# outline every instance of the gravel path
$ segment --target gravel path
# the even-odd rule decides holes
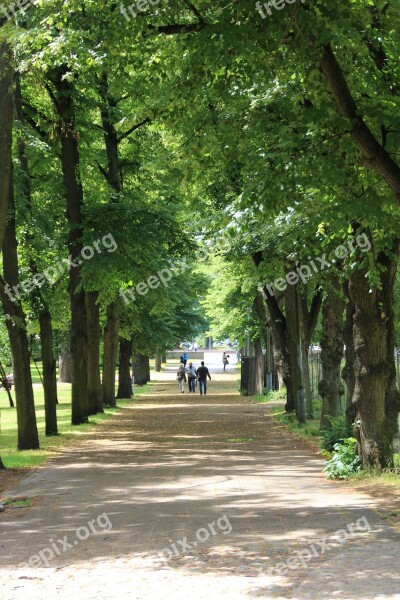
[[[214,373],[208,395],[178,394],[172,372],[162,373],[148,395],[139,397],[116,416],[84,435],[81,443],[30,474],[7,497],[33,497],[32,507],[9,509],[0,514],[0,597],[9,600],[60,598],[111,599],[254,599],[400,599],[400,577],[399,573],[400,535],[377,516],[373,500],[338,483],[327,482],[321,474],[322,460],[311,454],[303,443],[294,439],[270,419],[268,406],[254,403],[237,395],[237,379],[232,373]]]

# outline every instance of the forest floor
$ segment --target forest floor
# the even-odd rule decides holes
[[[75,446],[70,445],[44,465],[33,470],[4,495],[8,498],[5,512],[0,513],[0,597],[10,600],[60,598],[162,600],[190,598],[195,600],[282,599],[400,599],[400,535],[380,514],[377,500],[345,484],[327,481],[322,474],[323,459],[311,452],[306,442],[296,439],[272,418],[270,407],[239,396],[237,374],[232,370],[222,374],[219,364],[211,367],[212,378],[206,398],[197,394],[178,394],[173,366],[156,375],[149,392],[124,405],[120,413],[84,432]]]

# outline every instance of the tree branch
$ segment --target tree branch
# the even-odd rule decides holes
[[[135,125],[128,130],[120,136],[118,137],[117,142],[118,144],[132,133],[141,127],[151,122],[150,118],[146,118],[141,122]]]
[[[48,141],[48,133],[41,127],[38,124],[34,119],[29,113],[31,113],[36,117],[43,120],[51,127],[51,123],[45,115],[44,115],[37,109],[24,100],[23,103],[23,115],[25,120],[36,132],[42,139]]]
[[[96,161],[96,163],[100,172],[105,178],[107,181],[108,183],[108,174],[106,170],[104,169],[100,163]]]
[[[262,291],[262,295],[267,305],[273,325],[280,332],[278,333],[283,337],[286,329],[286,319],[279,305],[275,295],[272,296],[268,291],[267,287],[263,285]],[[258,251],[259,252],[254,252],[252,257],[255,265],[258,268],[263,260],[262,252]]]
[[[340,113],[351,121],[350,130],[350,134],[360,151],[364,159],[363,164],[367,167],[383,176],[394,192],[398,203],[400,203],[400,167],[391,157],[377,140],[363,119],[358,113],[356,104],[342,70],[330,45],[328,44],[324,46],[323,56],[320,61],[320,68],[328,83],[332,94]]]
[[[205,19],[204,18],[200,13],[196,7],[189,1],[191,0],[184,0],[184,2],[193,13],[198,19],[199,23],[205,23]]]
[[[162,34],[167,35],[185,34],[199,31],[203,29],[207,24],[204,22],[198,22],[200,23],[188,24],[172,24],[161,26],[156,26],[149,24],[148,27],[150,30],[155,31]]]
[[[321,290],[317,290],[312,300],[311,306],[309,312],[306,326],[307,342],[307,346],[310,343],[312,334],[316,326],[321,307],[322,303],[322,299],[323,295]]]

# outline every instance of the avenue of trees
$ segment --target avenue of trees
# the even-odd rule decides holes
[[[250,334],[259,363],[255,391],[263,389],[263,349],[272,354],[287,391],[286,411],[298,411],[298,389],[304,389],[308,415],[313,413],[308,374],[308,348],[319,326],[322,368],[319,391],[323,401],[322,425],[338,414],[343,379],[347,389],[346,420],[353,425],[363,466],[380,469],[392,465],[400,398],[396,382],[395,347],[399,340],[400,285],[398,280],[400,179],[400,65],[398,55],[399,10],[395,0],[313,1],[289,3],[263,18],[253,1],[219,2],[180,0],[150,4],[134,17],[129,1],[47,0],[9,18],[0,16],[0,239],[2,250],[0,296],[14,369],[19,449],[39,447],[30,372],[31,336],[40,336],[47,434],[57,434],[55,339],[72,369],[72,423],[78,425],[120,397],[130,396],[130,358],[141,379],[146,380],[149,358],[206,328],[204,308],[218,333],[244,340]],[[63,260],[64,274],[42,277]],[[119,369],[119,390],[115,389],[116,364]],[[209,248],[211,259],[200,260]]]

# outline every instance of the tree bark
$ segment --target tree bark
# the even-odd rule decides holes
[[[299,285],[287,285],[285,292],[285,315],[283,312],[275,295],[271,293],[267,286],[262,286],[260,290],[270,316],[268,323],[271,327],[275,352],[278,352],[283,369],[283,378],[287,391],[287,398],[285,410],[289,412],[297,411],[297,394],[300,385],[305,386],[308,414],[312,416],[313,408],[308,363],[308,349],[317,321],[322,299],[321,292],[317,291],[314,295],[310,308],[308,308],[306,294],[301,294]],[[255,252],[252,260],[257,268],[263,260],[262,252]],[[259,303],[256,303],[256,309],[262,323],[263,322],[262,313]]]
[[[132,357],[133,361],[133,373],[135,380],[135,384],[142,386],[146,384],[150,380],[149,371],[149,357],[137,352],[134,352]]]
[[[336,104],[340,113],[349,120],[349,130],[352,138],[363,156],[363,164],[383,177],[394,192],[396,200],[400,203],[400,167],[383,146],[378,141],[360,114],[342,70],[330,45],[326,44],[323,48],[323,52],[320,61],[320,68],[327,81]]]
[[[107,308],[107,319],[104,334],[103,372],[102,387],[102,397],[103,405],[110,406],[116,406],[115,387],[115,381],[116,363],[118,348],[118,334],[119,326],[117,304],[112,302]]]
[[[159,354],[158,353],[155,357],[155,372],[161,372],[162,358],[163,357]]]
[[[18,267],[15,210],[12,175],[9,187],[9,205],[10,209],[9,218],[4,237],[3,246],[3,268],[4,278],[0,283],[1,297],[4,311],[7,315],[6,322],[9,338],[13,362],[17,414],[18,450],[33,450],[39,448],[39,441],[36,418],[31,374],[29,345],[25,317],[18,294],[13,295],[8,289],[8,295],[5,289],[6,284],[11,287],[19,285],[19,272]]]
[[[299,315],[298,292],[295,285],[286,287],[285,294],[285,312],[286,320],[285,343],[288,353],[288,363],[290,375],[291,395],[295,404],[289,408],[298,412],[298,391],[303,385],[303,362],[301,358],[302,354],[302,348],[300,340],[301,333],[299,329]]]
[[[11,157],[12,147],[13,102],[13,70],[11,62],[11,50],[10,45],[4,41],[0,43],[0,247],[2,247],[7,221],[7,217],[9,198],[9,190],[11,178],[11,171],[12,161]]]
[[[355,307],[354,319],[355,383],[353,402],[357,408],[356,431],[363,466],[378,469],[393,466],[393,439],[398,430],[398,413],[400,409],[400,395],[396,385],[396,373],[394,353],[395,345],[393,303],[393,287],[397,264],[396,260],[392,260],[382,253],[378,256],[377,263],[382,270],[380,274],[381,289],[371,289],[365,270],[361,269],[352,274],[349,284],[349,292]],[[399,245],[397,242],[394,254],[398,256]]]
[[[56,368],[56,362],[53,353],[53,339],[52,322],[50,312],[41,312],[39,316],[40,334],[42,355],[43,375],[44,398],[45,410],[45,432],[47,436],[58,435],[57,418],[57,391]]]
[[[278,358],[282,369],[282,376],[286,391],[287,397],[285,407],[286,412],[291,412],[295,410],[296,404],[296,400],[293,394],[293,388],[289,360],[289,352],[287,346],[286,339],[287,323],[284,315],[275,296],[271,296],[266,288],[261,289],[260,297],[255,301],[255,307],[261,323],[263,327],[269,326],[271,329],[275,354]],[[255,254],[254,261],[257,267],[263,258]],[[265,314],[265,306],[269,314]]]
[[[322,327],[323,333],[320,341],[321,349],[322,378],[318,385],[318,390],[322,400],[322,410],[320,424],[320,428],[331,428],[330,418],[337,418],[340,413],[340,403],[342,394],[341,371],[341,363],[343,355],[343,336],[342,338],[343,327],[344,299],[339,295],[340,289],[340,284],[338,278],[333,276],[331,283],[332,289],[329,290],[323,304],[322,313]]]
[[[46,435],[57,435],[57,419],[56,406],[58,402],[57,395],[56,363],[53,351],[53,336],[51,315],[48,305],[39,288],[35,287],[30,293],[32,305],[38,317],[39,322],[43,361],[43,383],[45,402]],[[19,172],[21,181],[21,190],[29,215],[33,217],[32,191],[30,171],[25,142],[23,138],[19,136],[18,141]],[[18,72],[15,76],[15,90],[14,94],[16,118],[21,128],[25,125],[21,88]],[[32,277],[40,273],[35,257],[36,253],[33,249],[29,254],[29,265]],[[35,235],[28,224],[25,241],[28,246],[33,244]]]
[[[117,399],[127,398],[131,398],[133,394],[132,385],[132,381],[130,373],[130,363],[132,355],[132,351],[133,345],[132,340],[127,340],[121,337],[119,341],[119,381],[118,386]]]
[[[263,391],[264,386],[265,366],[264,356],[262,352],[262,348],[261,339],[254,339],[254,352],[253,367],[250,374],[249,381],[249,395],[261,395]]]
[[[83,192],[80,174],[80,161],[78,143],[79,136],[76,127],[74,100],[74,86],[66,76],[69,68],[64,66],[56,69],[53,80],[57,95],[54,105],[59,117],[58,133],[61,145],[61,160],[67,204],[67,215],[69,226],[68,247],[71,258],[75,265],[70,269],[69,288],[71,311],[71,343],[72,365],[72,425],[78,425],[88,421],[87,371],[87,331],[85,295],[82,285],[80,266],[82,262],[80,257],[83,246]]]
[[[395,370],[393,346],[394,342],[393,329],[392,298],[393,274],[396,270],[395,261],[382,257],[376,261],[378,266],[386,266],[387,271],[381,275],[382,290],[373,290],[369,293],[369,285],[364,271],[355,274],[350,278],[349,291],[355,307],[354,319],[355,385],[353,400],[357,410],[359,452],[364,466],[378,468],[393,465],[393,437],[397,430],[397,415],[399,408],[399,393],[395,387]],[[340,114],[348,119],[350,135],[363,157],[363,165],[382,176],[393,191],[397,204],[400,204],[400,166],[375,136],[360,113],[343,72],[330,45],[326,44],[323,48],[320,67],[328,83]],[[398,257],[398,244],[396,240],[396,254]]]
[[[98,298],[98,292],[93,291],[85,293],[85,298],[87,318],[87,358],[88,380],[88,414],[91,415],[103,412],[102,395],[100,371],[100,341],[101,335],[99,306],[97,302]]]
[[[0,247],[2,247],[6,228],[9,196],[9,188],[11,175],[12,153],[12,138],[13,104],[12,90],[13,82],[13,70],[11,64],[11,49],[9,44],[5,41],[0,43]],[[4,465],[0,457],[0,469],[4,469]]]
[[[347,302],[345,310],[345,321],[343,327],[343,339],[345,347],[345,365],[342,371],[342,377],[346,384],[346,411],[345,416],[347,425],[351,426],[355,421],[357,412],[356,407],[353,403],[353,398],[355,386],[355,354],[354,347],[353,332],[355,309],[354,303],[351,299],[349,291],[349,282],[347,281],[344,285],[344,293],[347,298]]]
[[[6,384],[5,389],[5,390],[8,396],[10,409],[11,408],[15,408],[11,393],[11,386],[7,385]],[[0,375],[1,379],[5,380],[7,379],[7,375],[5,370],[0,360]]]
[[[65,383],[72,383],[72,356],[70,350],[65,350],[59,357],[59,381]]]

